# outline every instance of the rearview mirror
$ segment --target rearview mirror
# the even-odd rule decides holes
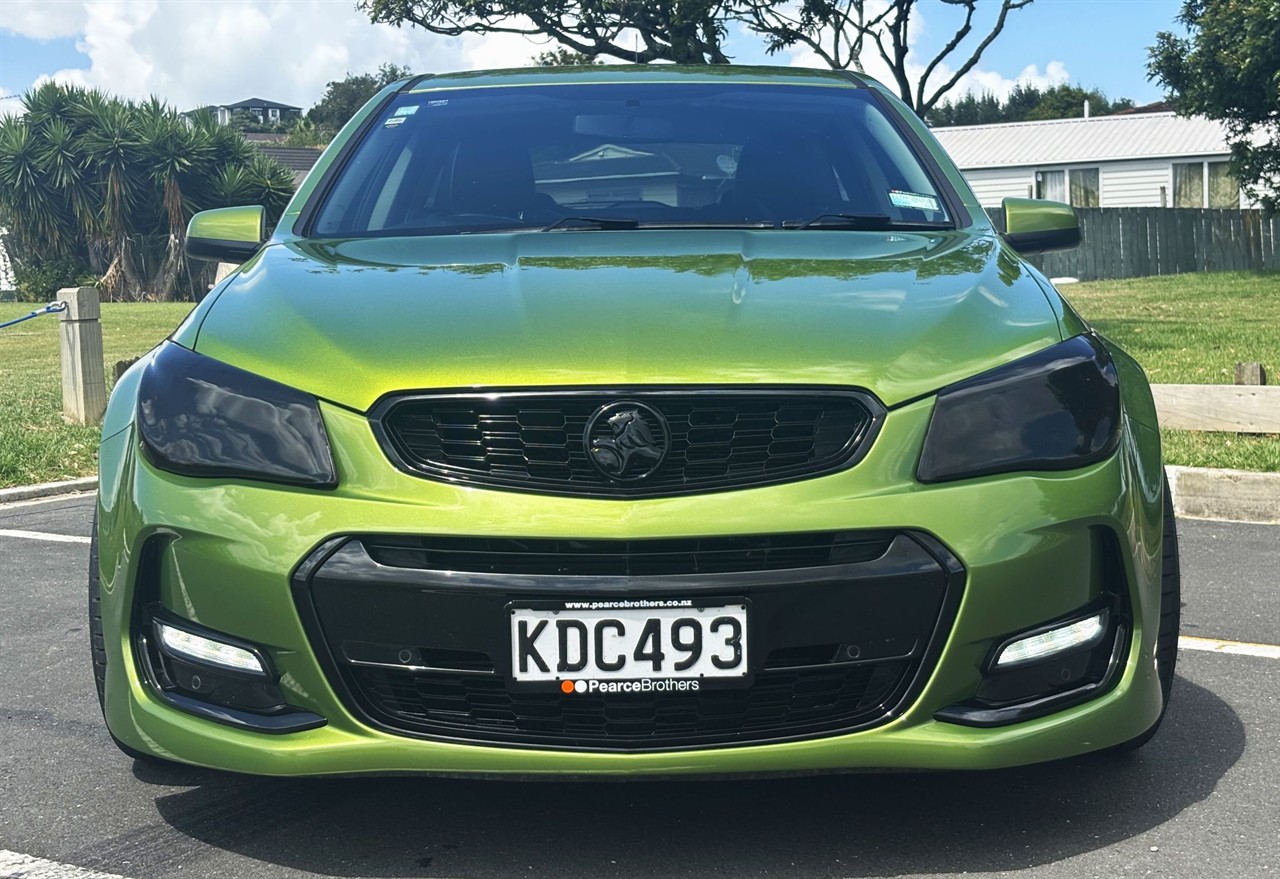
[[[240,263],[248,259],[259,249],[265,238],[265,209],[261,206],[240,206],[209,210],[197,213],[190,219],[186,236],[186,253],[193,258],[224,262]]]
[[[1073,208],[1067,204],[1044,200],[1021,198],[1005,198],[1002,203],[1005,214],[1005,240],[1020,254],[1027,256],[1074,248],[1080,244],[1081,236],[1078,221]]]

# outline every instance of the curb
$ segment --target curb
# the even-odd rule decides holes
[[[1175,512],[1180,518],[1198,518],[1262,524],[1280,524],[1280,473],[1274,473],[1167,465],[1167,470]],[[98,482],[96,476],[65,481],[0,489],[0,504],[96,490]]]
[[[1170,465],[1166,467],[1176,516],[1187,518],[1200,518],[1263,524],[1280,524],[1280,473],[1187,467]]]
[[[56,482],[14,487],[0,489],[0,504],[51,497],[64,494],[71,494],[96,490],[99,480],[94,476]]]

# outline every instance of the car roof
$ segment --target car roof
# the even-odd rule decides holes
[[[402,90],[411,93],[463,88],[562,84],[649,83],[701,82],[706,83],[737,82],[747,84],[798,85],[856,88],[865,87],[867,81],[853,72],[774,66],[702,65],[694,66],[659,65],[590,65],[563,67],[533,67],[471,71],[429,75],[409,80]]]

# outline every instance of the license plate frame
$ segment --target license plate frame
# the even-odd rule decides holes
[[[705,689],[746,687],[753,683],[750,600],[738,596],[701,599],[669,599],[588,597],[562,600],[513,601],[507,605],[509,648],[507,682],[513,689],[527,691],[559,691],[566,695],[628,693],[692,693]],[[683,670],[675,666],[691,657],[692,650],[675,646],[672,636],[677,620],[697,620],[703,646],[697,661]],[[570,650],[568,657],[561,656],[561,620],[586,627],[587,657]],[[653,669],[652,642],[647,643],[650,655],[639,661],[636,656],[648,639],[646,631],[655,619],[660,633],[658,648],[665,654],[658,669]],[[603,647],[610,664],[626,653],[621,669],[600,668],[596,623],[622,623],[621,633],[612,625],[604,626]],[[735,634],[741,656],[729,668],[718,668],[712,659],[733,660]],[[530,655],[520,656],[531,641],[546,671]],[[680,629],[687,645],[693,629],[686,623]],[[728,621],[713,629],[713,624],[726,618],[737,621],[738,632]],[[582,646],[580,631],[567,636]],[[522,642],[520,622],[526,623]],[[538,620],[546,624],[538,631]]]

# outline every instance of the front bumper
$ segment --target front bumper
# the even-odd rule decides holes
[[[324,414],[339,457],[340,487],[329,493],[183,478],[156,471],[139,458],[131,429],[104,440],[100,510],[104,625],[108,650],[107,721],[117,738],[137,749],[199,765],[273,775],[385,773],[629,775],[794,772],[872,768],[986,768],[1044,761],[1102,748],[1130,739],[1154,724],[1162,706],[1153,653],[1159,606],[1160,487],[1157,468],[1139,467],[1138,440],[1127,429],[1118,455],[1084,470],[1048,475],[1010,475],[925,487],[911,476],[932,403],[924,401],[890,412],[875,448],[855,469],[828,477],[745,491],[629,502],[520,495],[432,483],[401,474],[387,464],[362,416],[327,407]],[[752,535],[865,529],[909,531],[930,536],[953,553],[965,570],[963,598],[917,688],[886,720],[868,729],[728,747],[696,745],[636,753],[453,741],[386,731],[353,712],[332,670],[327,674],[289,587],[300,563],[327,541],[353,533],[516,536],[528,538],[635,539],[700,535]],[[935,713],[972,698],[982,682],[981,668],[993,642],[1072,612],[1097,598],[1102,572],[1096,549],[1100,531],[1116,535],[1134,630],[1116,684],[1097,698],[1043,717],[1003,727],[980,728],[939,721]],[[166,704],[137,673],[130,627],[145,544],[161,544],[155,575],[161,603],[182,617],[262,646],[270,653],[289,704],[326,718],[325,726],[281,736],[247,731],[191,715]]]

